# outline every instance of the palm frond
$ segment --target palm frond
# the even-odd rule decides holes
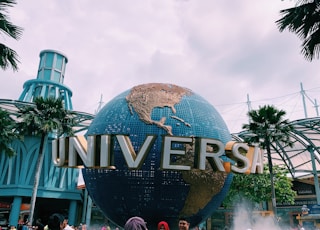
[[[287,30],[296,34],[302,41],[302,48],[301,52],[308,61],[312,61],[315,57],[319,59],[319,54],[320,50],[318,45],[320,40],[319,36],[320,18],[320,4],[318,0],[313,0],[305,1],[307,0],[298,1],[297,6],[287,9],[281,10],[279,14],[283,16],[275,22],[278,26],[280,32],[282,32],[287,29]]]
[[[0,43],[0,67],[4,70],[6,70],[10,65],[14,71],[17,71],[18,69],[18,63],[20,63],[19,58],[16,52],[3,44]]]
[[[65,110],[63,106],[63,102],[61,98],[56,99],[51,97],[47,98],[39,97],[34,100],[35,106],[20,107],[18,118],[21,118],[21,122],[18,123],[19,130],[24,134],[33,135],[40,135],[47,134],[51,132],[55,132],[59,136],[64,134],[73,135],[73,128],[77,123],[74,116],[73,116],[72,112]]]

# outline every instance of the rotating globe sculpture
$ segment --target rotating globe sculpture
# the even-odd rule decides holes
[[[185,145],[177,144],[172,148],[182,148],[186,151],[185,155],[173,155],[170,160],[172,164],[189,165],[192,170],[167,170],[160,167],[164,136],[195,137],[214,138],[225,144],[232,139],[225,123],[215,108],[202,97],[188,89],[172,84],[150,83],[136,86],[118,95],[103,107],[96,116],[88,129],[87,135],[100,135],[104,134],[113,135],[127,135],[132,143],[132,148],[135,154],[139,154],[139,151],[145,140],[147,135],[156,135],[155,140],[140,168],[136,169],[130,169],[127,164],[118,141],[114,139],[112,146],[114,167],[106,169],[95,169],[83,168],[83,175],[88,192],[93,201],[102,211],[107,218],[120,226],[124,226],[126,220],[133,216],[141,216],[147,223],[148,229],[156,229],[157,223],[163,220],[167,221],[172,229],[177,229],[179,217],[186,217],[193,227],[206,220],[221,204],[230,186],[233,175],[211,169],[210,164],[206,165],[206,170],[200,170],[194,167],[195,153],[193,144]]]

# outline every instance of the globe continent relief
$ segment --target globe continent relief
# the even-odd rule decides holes
[[[139,169],[129,169],[118,142],[114,137],[112,148],[114,168],[106,169],[95,169],[83,168],[83,175],[88,191],[95,204],[101,209],[105,216],[118,225],[123,226],[128,218],[135,216],[140,216],[146,220],[149,229],[156,228],[157,223],[163,220],[167,221],[172,229],[177,229],[179,217],[183,216],[189,219],[192,227],[204,221],[220,206],[230,186],[233,175],[213,170],[210,165],[206,162],[206,170],[200,170],[194,167],[195,152],[193,144],[184,145],[177,143],[175,147],[185,149],[185,155],[171,155],[171,164],[190,166],[192,170],[171,170],[161,169],[161,159],[164,136],[195,137],[212,138],[217,139],[224,144],[231,140],[231,136],[225,123],[215,108],[200,96],[188,89],[173,84],[151,83],[136,86],[122,93],[114,98],[101,109],[89,127],[87,135],[116,134],[128,135],[135,153],[139,155],[139,151],[145,140],[147,135],[155,135],[156,139]]]

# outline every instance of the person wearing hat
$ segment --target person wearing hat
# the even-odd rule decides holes
[[[145,222],[143,218],[136,216],[134,217],[132,217],[128,219],[124,227],[124,230],[147,230],[146,222]]]
[[[160,221],[158,224],[158,228],[156,229],[161,230],[170,230],[168,223],[164,221]]]

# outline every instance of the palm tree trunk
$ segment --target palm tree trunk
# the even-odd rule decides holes
[[[44,152],[45,154],[48,138],[48,134],[44,133],[41,136],[41,140],[40,144],[39,153],[37,161],[36,171],[35,175],[33,191],[30,204],[30,209],[29,220],[31,225],[33,225],[34,211],[36,202],[37,194],[42,168],[44,156]]]
[[[275,218],[277,218],[277,213],[276,198],[275,194],[274,181],[273,168],[271,155],[270,144],[268,140],[267,142],[266,148],[267,150],[268,166],[270,175],[271,191],[272,207],[274,214]]]

